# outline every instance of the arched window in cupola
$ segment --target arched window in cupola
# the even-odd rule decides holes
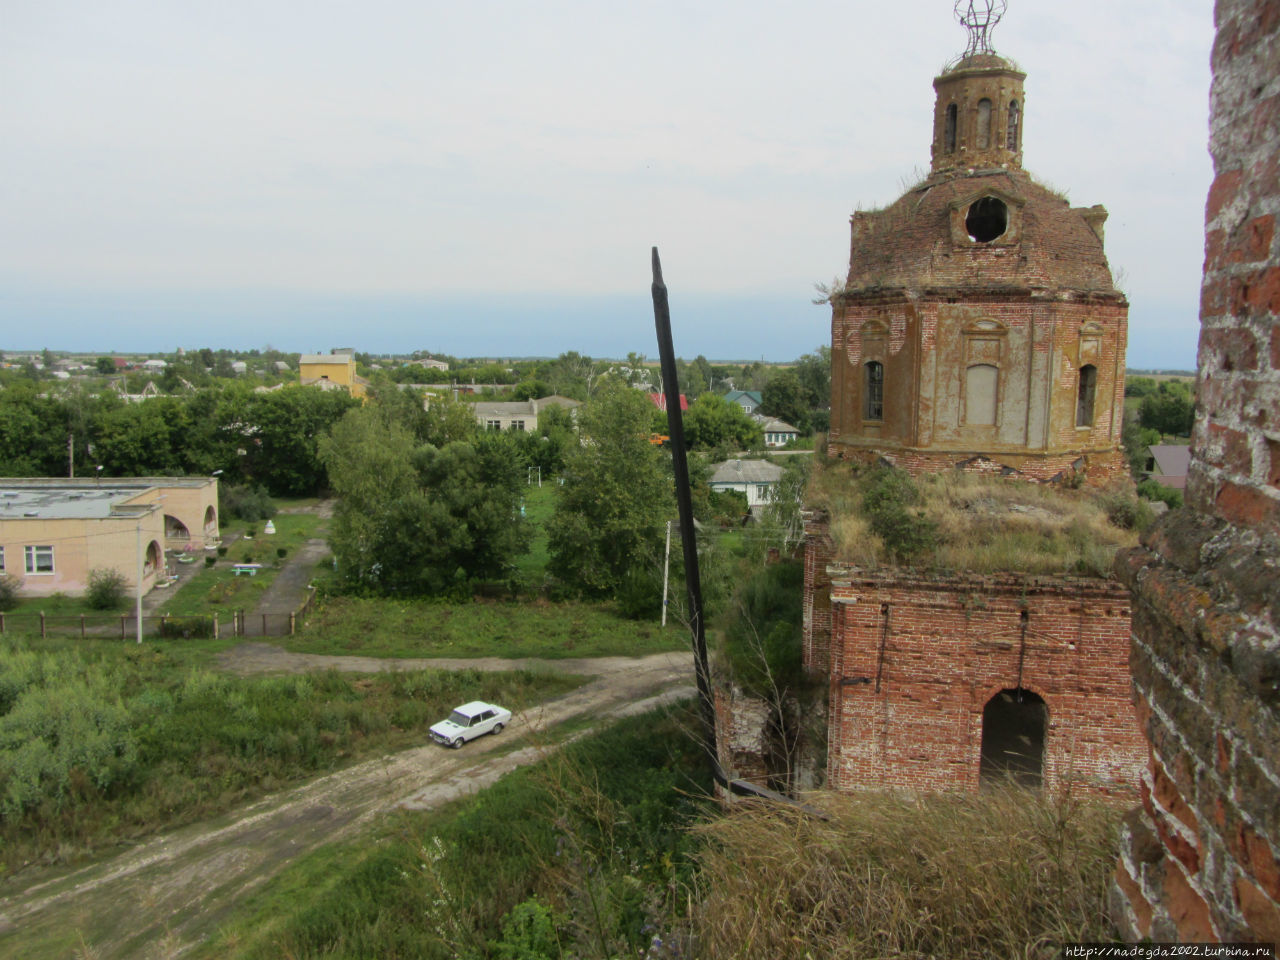
[[[1012,152],[1016,152],[1018,148],[1020,132],[1020,106],[1018,100],[1012,100],[1009,105],[1008,112],[1007,143],[1007,149]]]
[[[977,149],[989,149],[991,142],[992,100],[984,98],[977,103],[977,128],[976,143]]]

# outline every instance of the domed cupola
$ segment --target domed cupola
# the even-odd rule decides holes
[[[967,49],[933,83],[936,99],[932,146],[932,173],[993,168],[1020,169],[1024,110],[1023,73],[1010,61],[996,54],[990,43],[990,35],[1006,9],[1006,0],[956,0],[956,16],[970,33]]]
[[[1113,282],[1103,247],[1104,207],[1073,208],[1063,196],[1038,183],[1022,169],[1023,73],[990,47],[990,32],[1004,13],[1007,0],[956,0],[956,15],[969,34],[967,49],[933,83],[936,92],[931,175],[884,208],[853,213],[846,285],[832,297],[832,410],[828,449],[836,456],[874,462],[882,458],[914,472],[956,468],[990,469],[1042,481],[1080,474],[1101,482],[1126,476],[1120,445],[1128,304]]]

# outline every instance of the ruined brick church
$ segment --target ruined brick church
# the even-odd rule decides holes
[[[838,475],[884,461],[919,476],[962,472],[986,475],[991,483],[1086,486],[1129,482],[1121,445],[1128,302],[1114,285],[1103,249],[1104,207],[1075,208],[1022,170],[1023,129],[1029,117],[1021,72],[987,42],[996,17],[977,18],[968,10],[969,48],[935,81],[931,172],[927,178],[881,211],[854,213],[848,282],[832,295],[832,417],[826,473]],[[1014,569],[887,566],[841,551],[831,515],[812,515],[805,538],[804,661],[809,675],[826,682],[826,753],[807,774],[829,788],[977,789],[984,780],[1012,776],[1025,783],[1112,796],[1134,794],[1146,753],[1132,700],[1128,660],[1131,609],[1128,591],[1104,570],[1077,571],[1077,561],[1033,574]],[[723,759],[749,776],[763,769],[745,702],[736,711],[721,697]],[[1061,526],[1050,502],[1033,510],[1045,516],[1045,537],[1058,536]],[[1019,522],[996,513],[991,525]]]
[[[826,784],[831,787],[975,788],[1002,753],[1018,762],[1002,767],[1044,784],[1081,785],[1107,793],[1140,792],[1141,804],[1126,817],[1111,899],[1111,915],[1125,940],[1280,942],[1280,233],[1280,0],[1216,0],[1210,149],[1216,175],[1207,203],[1196,413],[1186,507],[1170,514],[1114,564],[1122,579],[878,569],[837,554],[828,517],[812,517],[805,547],[805,662],[828,689]],[[973,47],[935,82],[934,163],[930,178],[881,213],[855,215],[849,283],[833,300],[832,453],[848,462],[887,460],[916,473],[957,468],[1036,480],[1117,477],[1126,305],[1112,285],[1101,249],[1103,209],[1071,210],[1020,172],[1024,76],[991,51]],[[721,762],[767,773],[754,728],[720,697]]]

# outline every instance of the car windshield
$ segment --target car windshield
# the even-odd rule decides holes
[[[451,713],[448,720],[458,726],[466,727],[469,726],[471,718],[464,714],[456,710]]]

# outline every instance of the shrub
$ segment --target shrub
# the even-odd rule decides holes
[[[18,590],[17,581],[8,574],[0,573],[0,612],[5,612],[14,609],[18,603]]]
[[[1172,509],[1180,508],[1184,503],[1182,491],[1164,486],[1154,479],[1148,478],[1137,485],[1137,493],[1146,500],[1162,502],[1168,505]]]
[[[795,691],[802,681],[802,621],[803,563],[782,562],[769,565],[743,584],[735,594],[724,628],[725,652],[735,681],[749,694],[773,698],[778,692]]]
[[[97,568],[89,572],[87,580],[88,586],[86,598],[91,608],[98,610],[109,610],[117,608],[123,603],[127,584],[123,575],[117,570],[109,568]]]
[[[212,618],[203,616],[191,616],[187,617],[169,617],[162,620],[160,634],[164,638],[209,638],[213,636],[213,623]]]
[[[217,555],[220,557],[225,557],[228,552],[228,548],[225,546],[219,546],[217,549]]]
[[[1106,498],[1103,503],[1109,522],[1121,529],[1143,531],[1154,521],[1154,513],[1144,501],[1124,493],[1116,493]]]
[[[205,556],[205,563],[206,567],[212,567],[216,562],[216,558],[211,556]]]
[[[0,808],[6,820],[14,821],[26,811],[48,802],[62,808],[78,779],[101,790],[128,774],[136,761],[137,747],[129,715],[106,675],[96,671],[86,676],[31,685],[18,696],[11,709],[0,721]]]
[[[278,558],[283,559],[287,556],[288,549],[284,547],[280,547],[276,549],[276,554]]]
[[[647,565],[640,565],[629,570],[623,577],[616,594],[620,613],[629,620],[652,620],[660,618],[662,598],[662,581],[660,576]]]
[[[937,524],[925,517],[923,511],[907,509],[920,501],[920,494],[910,476],[903,471],[891,468],[877,468],[863,496],[863,506],[874,533],[880,537],[888,551],[901,561],[907,561],[938,546]]]
[[[555,960],[562,955],[554,917],[550,910],[534,897],[517,905],[502,921],[502,938],[494,944],[497,960]]]
[[[263,521],[275,515],[277,510],[266,489],[261,486],[246,486],[241,487],[231,486],[220,487],[219,497],[221,514],[224,519],[238,519],[249,522]]]

